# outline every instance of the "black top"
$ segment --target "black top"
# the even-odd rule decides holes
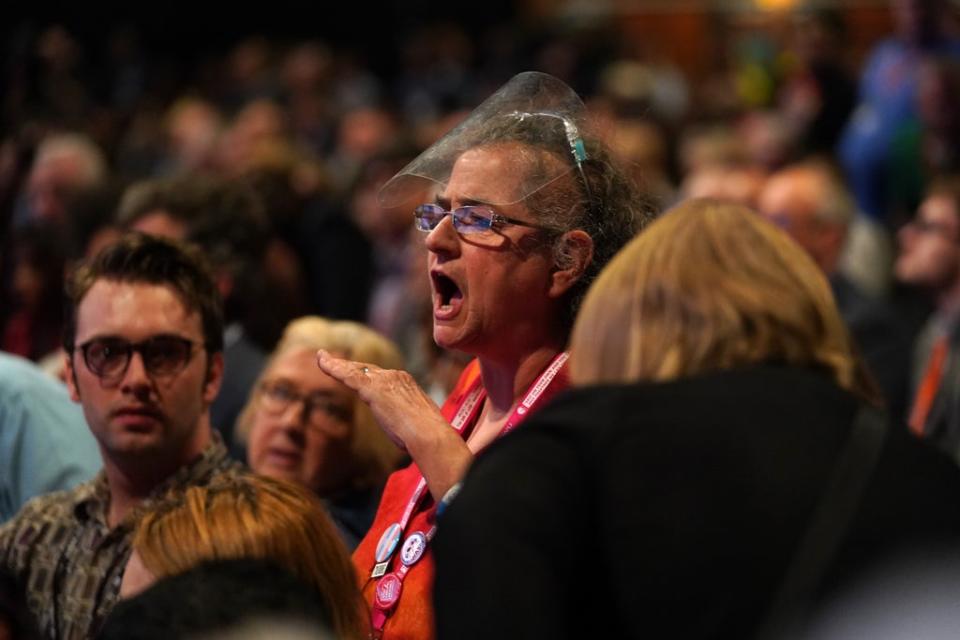
[[[348,551],[352,553],[369,530],[374,520],[384,486],[380,485],[359,489],[350,489],[323,500],[329,514],[335,525]]]
[[[672,383],[584,388],[566,393],[480,457],[469,471],[461,493],[442,517],[434,548],[437,562],[435,597],[439,638],[749,637],[764,617],[845,445],[859,402],[821,373],[778,366],[712,374]],[[895,424],[889,431],[874,472],[839,553],[824,582],[821,595],[858,568],[902,544],[960,535],[960,468]]]
[[[890,415],[899,420],[905,418],[908,408],[912,346],[910,333],[893,305],[867,295],[842,274],[836,273],[830,278],[830,284],[839,311],[864,360],[882,392]]]

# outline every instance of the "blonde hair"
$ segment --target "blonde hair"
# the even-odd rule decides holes
[[[362,324],[348,321],[335,321],[316,316],[305,316],[289,322],[253,389],[259,388],[259,384],[270,371],[277,358],[289,352],[302,349],[316,350],[324,349],[338,356],[390,369],[403,369],[403,359],[397,347],[389,340]],[[403,454],[380,429],[369,407],[354,394],[352,430],[350,448],[358,472],[353,479],[353,486],[358,489],[379,485],[400,464]],[[249,437],[259,402],[259,393],[252,392],[238,419],[236,433],[244,443]]]
[[[624,248],[590,290],[572,336],[572,379],[578,385],[638,381],[662,381],[768,361],[822,368],[842,387],[870,398],[874,392],[864,387],[844,323],[838,313],[829,284],[812,259],[784,233],[743,206],[711,200],[689,200],[670,210]]]
[[[317,589],[327,607],[337,637],[364,639],[367,631],[365,608],[356,583],[348,552],[318,498],[299,485],[252,474],[227,475],[206,487],[194,486],[168,495],[140,518],[133,539],[133,548],[139,555],[145,568],[159,579],[184,572],[208,560],[254,558],[273,561]]]

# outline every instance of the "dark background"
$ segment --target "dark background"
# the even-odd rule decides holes
[[[24,35],[53,23],[62,24],[91,52],[116,29],[133,27],[139,34],[142,45],[152,53],[179,58],[198,59],[223,51],[243,37],[255,34],[276,40],[318,38],[338,48],[349,49],[362,56],[379,71],[390,72],[394,66],[400,35],[426,22],[449,21],[480,32],[492,25],[516,20],[520,12],[516,0],[485,0],[481,2],[443,2],[436,0],[392,0],[385,2],[346,1],[340,2],[297,2],[285,0],[256,3],[208,3],[201,0],[163,0],[143,3],[110,4],[88,3],[57,3],[21,4],[5,10],[0,32],[7,57],[24,39]]]

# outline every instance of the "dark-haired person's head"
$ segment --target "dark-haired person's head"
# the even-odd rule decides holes
[[[930,292],[940,307],[947,308],[956,297],[951,294],[960,288],[960,176],[945,176],[934,181],[930,186],[913,219],[898,231],[899,252],[894,269],[896,277],[902,282]]]
[[[220,298],[208,265],[197,250],[178,243],[132,232],[74,271],[67,287],[69,311],[66,319],[63,343],[66,353],[67,382],[73,399],[81,404],[88,423],[100,447],[106,467],[118,466],[138,476],[146,472],[158,481],[198,456],[211,440],[209,408],[220,387],[223,371],[223,324]]]
[[[164,578],[134,597],[120,602],[107,620],[99,637],[103,640],[174,640],[236,629],[249,622],[264,620],[298,623],[304,628],[314,630],[317,637],[332,637],[328,605],[314,587],[274,564],[260,559],[231,559],[206,562],[182,573]]]
[[[177,241],[155,237],[141,232],[129,232],[118,241],[106,247],[91,260],[78,268],[67,282],[67,295],[70,308],[67,314],[63,345],[68,354],[74,348],[76,339],[78,309],[83,299],[97,281],[107,280],[119,283],[163,285],[171,288],[185,307],[201,315],[205,344],[212,353],[223,349],[223,322],[222,301],[209,263],[200,250]]]
[[[117,210],[117,222],[124,228],[189,242],[200,246],[209,257],[215,268],[234,272],[258,263],[266,248],[270,230],[270,223],[261,200],[252,189],[233,181],[206,177],[187,176],[181,177],[141,181],[130,186],[124,193]]]
[[[225,321],[233,332],[242,330],[241,344],[266,350],[277,340],[286,322],[306,310],[305,281],[300,258],[290,243],[297,244],[296,227],[302,207],[285,202],[282,195],[267,202],[269,195],[254,177],[230,178],[201,175],[182,175],[173,177],[140,181],[127,188],[117,208],[117,222],[121,228],[179,240],[199,247],[211,263],[223,301]],[[232,424],[247,391],[245,379],[237,395],[222,399],[214,409],[219,428],[228,430],[225,424]],[[225,386],[232,390],[236,383],[230,379]],[[228,378],[243,378],[239,374],[229,373]]]

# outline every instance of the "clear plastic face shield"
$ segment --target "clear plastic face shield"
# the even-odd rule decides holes
[[[382,205],[389,208],[408,204],[413,194],[428,191],[443,197],[457,164],[485,163],[485,178],[466,185],[466,192],[458,192],[457,199],[492,206],[505,206],[521,202],[571,172],[578,172],[577,179],[587,189],[581,166],[587,157],[582,136],[585,126],[586,111],[583,103],[573,90],[555,77],[539,72],[525,72],[515,76],[473,111],[468,118],[412,161],[382,187],[379,196]],[[458,230],[469,233],[489,229],[489,222],[464,214],[462,219],[455,217]],[[425,221],[418,210],[417,225],[426,232],[440,221],[435,214]],[[516,220],[501,215],[499,220],[517,224]]]

